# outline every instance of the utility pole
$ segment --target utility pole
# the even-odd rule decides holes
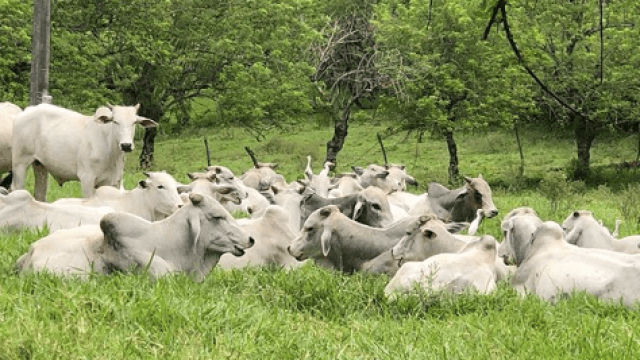
[[[50,50],[50,0],[34,0],[34,15],[32,45],[32,57],[30,79],[30,105],[36,105],[42,102],[51,102],[51,98],[48,94],[49,80],[48,81],[49,72]]]

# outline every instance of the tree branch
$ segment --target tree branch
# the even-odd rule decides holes
[[[506,10],[506,0],[499,0],[496,5],[490,24],[492,24],[495,20],[495,12],[499,9],[501,13],[502,17],[501,21],[503,25],[509,43],[518,61],[537,84],[550,96],[563,106],[582,118],[589,119],[589,117],[576,109],[553,92],[543,83],[526,63],[513,38],[509,25]]]

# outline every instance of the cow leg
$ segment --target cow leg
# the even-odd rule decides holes
[[[176,271],[175,267],[160,257],[153,253],[146,252],[141,251],[134,255],[136,262],[153,278],[157,278],[168,273],[174,272]]]
[[[92,196],[95,192],[96,178],[95,176],[88,174],[90,175],[83,175],[79,176],[79,179],[81,183],[81,186],[84,198],[88,198]]]
[[[29,163],[27,162],[21,162],[19,163],[14,160],[13,163],[13,168],[12,170],[13,176],[11,184],[11,190],[17,190],[24,189],[24,185],[27,168]]]
[[[46,202],[46,196],[48,184],[48,172],[46,168],[41,164],[36,161],[33,165],[35,179],[35,183],[34,198],[39,201]]]

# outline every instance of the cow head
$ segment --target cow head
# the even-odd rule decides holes
[[[418,186],[418,183],[415,178],[409,175],[408,174],[404,165],[396,164],[385,164],[385,168],[389,173],[389,177],[396,179],[400,182],[402,190],[406,190],[406,184],[412,185],[414,186]]]
[[[492,192],[487,182],[479,174],[479,178],[474,178],[464,177],[465,183],[464,187],[455,200],[454,205],[451,211],[451,218],[455,220],[470,220],[476,218],[476,210],[481,209],[483,212],[483,217],[491,218],[497,215],[498,211],[492,200]]]
[[[207,175],[212,178],[215,183],[221,185],[229,185],[234,186],[239,195],[241,200],[247,198],[249,194],[241,180],[237,178],[231,170],[223,166],[216,165],[207,167]]]
[[[382,190],[376,187],[370,187],[358,193],[357,200],[352,216],[352,219],[361,223],[374,227],[384,228],[393,223],[393,218],[387,196]]]
[[[336,214],[340,214],[339,208],[334,205],[328,205],[313,212],[305,222],[300,235],[288,246],[288,250],[291,255],[300,261],[304,260],[311,256],[322,254],[327,257],[331,249],[332,234],[333,232],[332,219]]]
[[[585,210],[578,210],[580,211],[575,211],[568,216],[562,224],[563,230],[567,233],[571,232],[574,228],[580,221],[585,219],[590,218],[595,222],[592,212]]]
[[[232,216],[212,197],[195,193],[188,195],[192,205],[197,209],[197,216],[193,216],[189,218],[189,225],[192,238],[194,242],[194,251],[197,252],[202,249],[206,252],[210,252],[220,254],[229,252],[237,256],[242,256],[246,249],[254,245],[254,239],[238,226]]]
[[[18,205],[22,206],[27,204],[35,202],[35,200],[28,191],[24,190],[15,190],[5,195],[0,195],[0,204],[9,205]]]
[[[460,249],[452,249],[451,245],[459,242],[453,237],[452,233],[457,232],[468,226],[468,223],[450,223],[446,224],[439,219],[434,215],[423,215],[408,225],[406,233],[402,238],[391,250],[391,255],[398,261],[399,265],[408,261],[422,261],[433,255],[445,252],[453,252]]]
[[[516,209],[512,210],[516,214],[520,213],[522,215],[514,215],[511,213],[506,216],[501,225],[504,238],[499,248],[498,255],[508,264],[513,263],[518,264],[522,262],[525,258],[531,245],[531,240],[536,229],[542,222],[535,214],[531,214],[526,208],[519,208],[522,210]]]
[[[114,106],[107,103],[107,107],[101,107],[97,109],[94,115],[94,120],[99,123],[104,124],[110,124],[113,128],[113,132],[116,141],[120,149],[125,152],[131,152],[134,148],[133,140],[135,129],[135,125],[137,124],[145,128],[153,127],[157,127],[158,123],[150,119],[137,115],[137,111],[139,110],[140,104],[133,106]]]
[[[144,190],[145,203],[149,206],[153,208],[154,214],[154,219],[159,220],[165,218],[177,211],[183,204],[178,191],[178,184],[174,178],[170,174],[164,172],[144,172],[148,178],[139,182],[139,187]]]
[[[396,191],[402,191],[402,185],[400,180],[389,176],[389,171],[382,166],[371,164],[365,169],[358,167],[352,167],[355,173],[359,175],[359,183],[364,188],[371,186],[375,186],[381,188],[386,194]]]

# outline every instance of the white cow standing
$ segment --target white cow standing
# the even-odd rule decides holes
[[[0,105],[0,175],[12,169],[12,156],[11,143],[14,119],[22,110],[20,107],[9,102],[2,102]]]
[[[61,184],[71,180],[80,180],[84,197],[90,197],[98,186],[120,186],[124,168],[124,154],[134,149],[133,138],[136,123],[146,128],[159,126],[155,121],[137,115],[139,104],[135,106],[111,106],[98,108],[94,115],[86,116],[76,112],[49,104],[41,104],[26,109],[16,117],[12,139],[12,148],[13,176],[12,189],[23,189],[27,166],[33,164],[36,181],[34,196],[38,201],[46,201],[48,172]]]

